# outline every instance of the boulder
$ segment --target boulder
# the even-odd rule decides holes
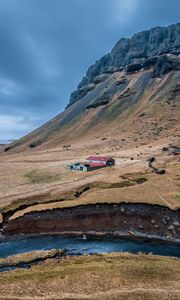
[[[155,168],[153,171],[153,173],[157,174],[162,175],[166,173],[166,170],[165,169]]]
[[[180,223],[178,221],[174,221],[173,224],[173,226],[179,227],[180,225]]]
[[[172,232],[175,236],[176,233],[174,225],[170,225],[168,228],[169,231],[173,231]]]
[[[176,146],[166,146],[168,147],[163,147],[162,150],[164,152],[168,152],[170,154],[179,155],[180,153],[180,147]]]
[[[159,227],[158,223],[157,225],[156,223],[154,226],[155,229],[158,229]]]
[[[121,209],[120,209],[123,214],[125,211],[125,210],[122,206]]]
[[[147,161],[152,163],[153,162],[155,161],[155,157],[150,157]]]
[[[162,220],[162,223],[166,225],[167,223],[166,219],[164,217]]]

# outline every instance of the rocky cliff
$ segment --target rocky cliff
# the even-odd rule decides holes
[[[95,87],[95,83],[97,83],[103,80],[109,76],[107,75],[123,69],[129,65],[137,65],[133,67],[135,68],[139,68],[147,66],[150,64],[154,64],[157,62],[157,56],[160,56],[164,54],[170,53],[178,55],[180,54],[180,23],[166,27],[157,27],[150,30],[144,31],[136,34],[131,38],[124,38],[120,39],[114,47],[111,52],[104,56],[88,69],[86,76],[82,80],[78,86],[77,90],[72,93],[70,99],[69,106],[77,101],[87,94],[87,93]],[[161,60],[159,64],[164,63],[171,65],[169,69],[172,69],[172,64],[168,58],[165,56]],[[154,57],[156,57],[154,60],[148,60]]]

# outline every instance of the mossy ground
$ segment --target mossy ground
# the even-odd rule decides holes
[[[180,201],[180,194],[177,194],[173,197],[177,200]]]
[[[28,178],[30,183],[46,183],[60,180],[61,178],[61,174],[51,174],[47,172],[39,172],[38,170],[34,170],[30,172],[25,175],[26,178]]]

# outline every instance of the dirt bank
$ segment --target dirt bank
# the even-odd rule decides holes
[[[31,212],[13,220],[9,220],[4,226],[2,230],[4,235],[27,234],[41,233],[50,234],[70,234],[77,235],[85,233],[91,235],[102,235],[106,234],[118,236],[126,236],[143,237],[151,239],[164,239],[170,241],[176,241],[180,240],[180,210],[172,210],[166,207],[158,205],[123,203],[121,204],[109,204],[87,205],[82,205],[70,208],[55,209],[38,212]]]

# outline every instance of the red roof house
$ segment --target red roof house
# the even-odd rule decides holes
[[[93,163],[101,163],[107,165],[113,165],[115,164],[115,160],[108,156],[92,155],[93,156],[89,156],[87,159],[88,162]]]
[[[72,163],[68,165],[68,168],[71,170],[88,171],[95,170],[101,168],[102,168],[113,165],[115,164],[115,160],[111,157],[105,156],[93,155],[89,157],[88,157],[86,161],[82,162]]]

